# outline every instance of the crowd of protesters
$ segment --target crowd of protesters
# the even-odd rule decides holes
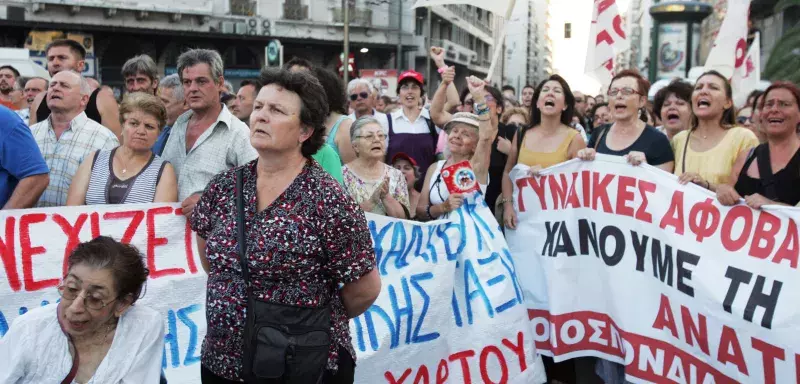
[[[648,98],[650,83],[635,70],[618,72],[604,95],[592,96],[573,90],[561,76],[553,75],[538,84],[525,85],[518,98],[512,86],[498,89],[472,76],[460,93],[455,84],[455,69],[446,65],[442,48],[431,48],[431,57],[442,79],[432,98],[425,97],[426,79],[413,69],[399,74],[395,98],[381,94],[371,80],[356,78],[346,84],[333,72],[296,57],[280,69],[263,69],[260,78],[241,82],[237,91],[224,78],[223,60],[215,50],[187,50],[177,59],[177,74],[159,77],[155,62],[146,55],[133,56],[122,68],[126,92],[119,104],[109,89],[82,77],[86,53],[80,43],[57,39],[45,49],[50,81],[38,77],[23,79],[14,67],[0,66],[0,146],[0,205],[5,209],[105,204],[178,202],[197,234],[204,268],[209,273],[207,314],[208,332],[202,350],[203,383],[237,382],[247,375],[240,355],[246,316],[238,309],[248,305],[248,283],[260,300],[276,304],[322,305],[329,313],[330,345],[320,369],[326,383],[352,383],[355,361],[347,320],[365,311],[381,291],[365,212],[418,221],[445,218],[465,201],[463,194],[449,192],[442,179],[442,168],[469,161],[487,204],[504,227],[514,229],[518,223],[510,171],[522,163],[535,178],[542,169],[576,158],[593,162],[597,153],[624,157],[634,167],[645,162],[717,194],[720,204],[733,205],[742,202],[755,209],[771,204],[795,206],[800,201],[800,88],[780,81],[748,98],[747,106],[734,106],[732,84],[718,72],[708,71],[691,84],[678,78]],[[29,368],[11,370],[0,382],[58,382],[70,371],[64,356],[80,353],[77,382],[103,382],[135,372],[136,382],[159,381],[162,349],[146,343],[159,335],[152,312],[134,307],[147,273],[136,251],[104,237],[78,247],[68,260],[68,273],[59,289],[62,299],[55,309],[32,311],[14,324],[0,347],[0,357]],[[601,361],[578,359],[557,364],[546,363],[549,379],[568,383],[582,381],[581,367],[597,364],[597,372],[607,383],[623,380],[621,366]],[[66,336],[73,346],[37,354],[35,349]],[[130,351],[109,350],[112,338],[130,344]],[[131,340],[134,327],[143,340]],[[316,250],[326,255],[312,258]]]

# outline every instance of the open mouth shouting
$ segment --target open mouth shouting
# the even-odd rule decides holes
[[[711,106],[711,100],[705,97],[701,97],[700,99],[699,97],[695,106],[698,110],[710,108]]]

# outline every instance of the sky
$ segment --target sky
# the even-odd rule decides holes
[[[600,83],[584,74],[589,31],[591,24],[593,5],[594,0],[552,0],[550,4],[551,19],[550,24],[550,34],[553,44],[553,66],[554,72],[559,74],[566,79],[574,91],[578,90],[584,93],[595,95],[600,92]],[[616,0],[620,13],[624,15],[631,0]],[[564,26],[567,22],[572,23],[572,37],[564,40]]]

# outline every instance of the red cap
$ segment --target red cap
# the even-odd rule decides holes
[[[409,78],[414,80],[420,84],[420,85],[424,85],[424,78],[422,74],[413,70],[409,70],[402,72],[399,76],[397,82],[400,83],[404,80]]]
[[[399,152],[392,157],[391,162],[393,164],[398,160],[402,159],[408,161],[413,166],[417,167],[418,165],[416,161],[411,157],[407,154],[403,152]]]

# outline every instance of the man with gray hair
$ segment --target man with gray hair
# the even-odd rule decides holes
[[[375,119],[379,121],[384,130],[388,135],[388,119],[386,115],[375,110],[377,90],[371,82],[365,79],[357,78],[350,81],[347,86],[347,92],[350,102],[350,106],[355,112],[347,117],[355,120],[363,116],[372,115]]]
[[[166,108],[167,116],[166,124],[163,128],[152,150],[157,155],[161,156],[165,145],[170,135],[171,128],[175,123],[178,117],[188,110],[185,100],[183,87],[180,78],[178,74],[173,74],[165,77],[159,82],[158,95],[160,99],[164,104]]]
[[[93,120],[89,119],[84,111],[92,93],[90,86],[80,74],[71,70],[63,70],[53,76],[45,97],[48,108],[51,112],[48,118],[32,126],[31,131],[50,171],[50,183],[37,203],[37,207],[62,206],[66,204],[67,194],[73,177],[83,161],[91,161],[95,151],[116,148],[120,144],[112,131]]]
[[[134,57],[126,61],[123,66],[121,72],[124,79],[127,93],[139,92],[143,92],[151,94],[155,94],[158,87],[158,69],[156,64],[152,58],[146,54],[142,54]]]
[[[203,49],[194,49],[181,54],[177,61],[177,67],[185,95],[185,102],[189,109],[176,120],[164,148],[162,157],[173,165],[178,178],[178,191],[184,214],[190,215],[206,186],[213,177],[219,173],[234,167],[243,165],[257,157],[257,152],[250,144],[248,127],[229,112],[226,106],[220,104],[220,92],[224,85],[222,57],[216,51]]]

